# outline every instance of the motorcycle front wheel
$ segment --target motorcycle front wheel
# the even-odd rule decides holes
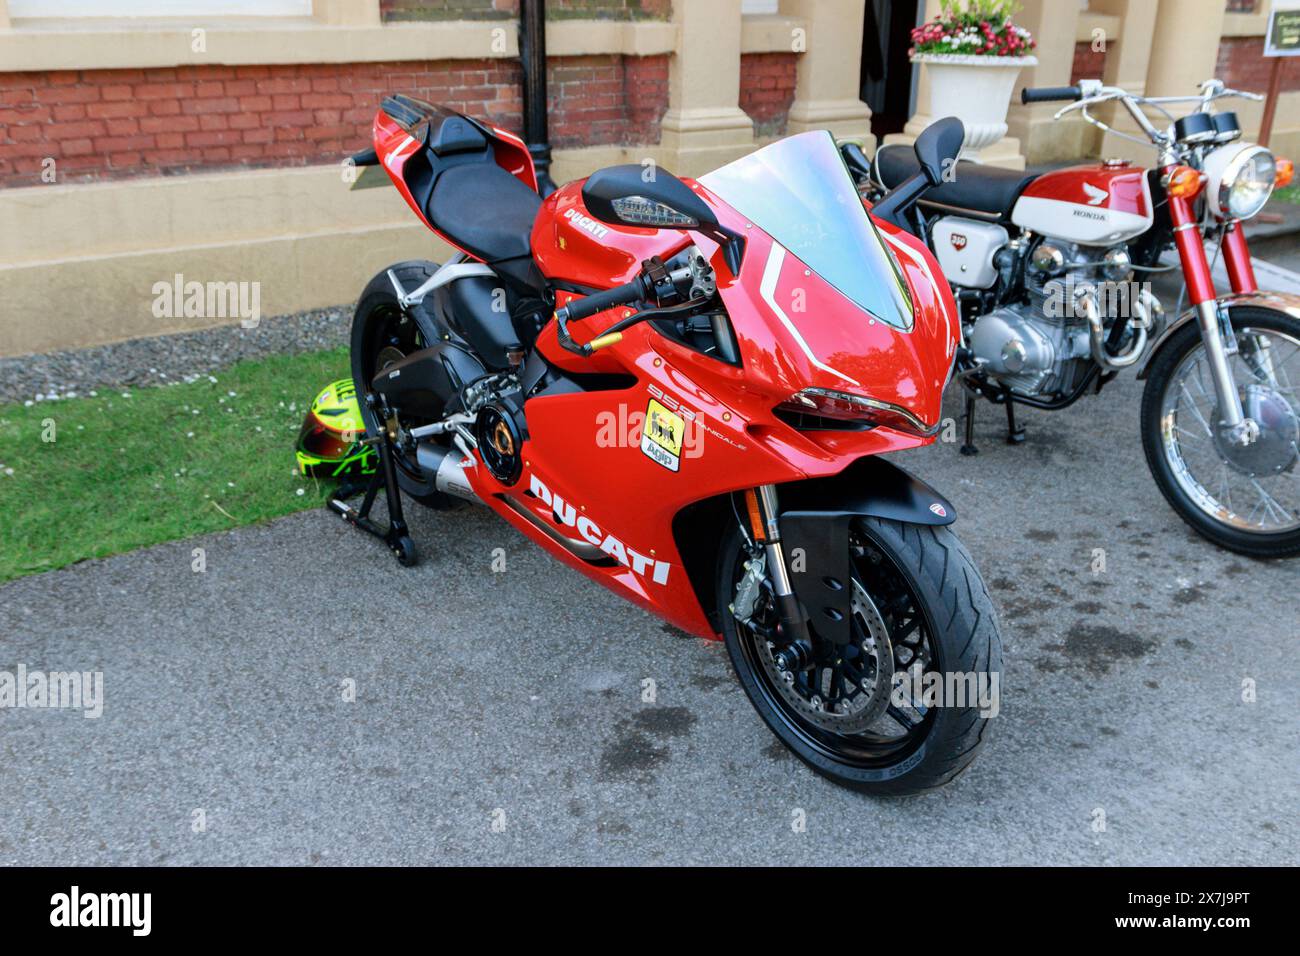
[[[849,540],[853,578],[853,613],[850,645],[817,649],[799,667],[782,667],[775,605],[768,577],[752,613],[743,623],[730,610],[746,575],[752,575],[761,556],[736,527],[724,545],[718,568],[718,601],[726,647],[740,682],[755,709],[777,738],[810,768],[838,784],[874,795],[908,795],[940,787],[954,779],[973,762],[1000,707],[1001,643],[996,615],[987,591],[966,550],[949,529],[866,517],[855,520]]]
[[[1198,533],[1224,548],[1256,558],[1280,558],[1300,555],[1300,396],[1300,321],[1285,313],[1257,307],[1233,307],[1230,314],[1238,351],[1227,356],[1245,413],[1260,429],[1254,441],[1242,446],[1231,441],[1222,427],[1206,351],[1196,322],[1177,329],[1152,360],[1142,400],[1141,427],[1144,451],[1155,482],[1171,507]]]

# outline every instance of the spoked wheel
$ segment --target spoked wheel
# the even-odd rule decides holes
[[[351,342],[352,375],[359,395],[364,396],[375,376],[384,369],[425,346],[429,330],[436,328],[435,319],[425,312],[422,304],[403,311],[387,273],[379,273],[363,292],[354,315]],[[404,492],[421,503],[440,507],[449,504],[449,498],[436,490],[433,476],[424,474],[414,459],[414,455],[399,447],[394,450],[394,462],[399,486]],[[409,262],[392,268],[406,290],[415,289],[428,278],[436,267],[435,263]],[[380,426],[373,413],[362,400],[361,408],[369,434],[376,434]],[[402,418],[405,427],[415,427],[428,423],[423,420]]]
[[[1230,312],[1238,350],[1228,357],[1245,415],[1257,424],[1258,432],[1249,443],[1235,442],[1222,425],[1207,354],[1194,322],[1176,331],[1153,361],[1143,397],[1141,423],[1144,448],[1153,476],[1169,504],[1199,533],[1225,548],[1256,557],[1284,557],[1300,554],[1300,394],[1300,320],[1274,310],[1240,307]]]
[[[1000,674],[1001,650],[995,615],[989,597],[964,548],[947,528],[914,526],[874,518],[861,519],[850,535],[853,597],[850,643],[841,647],[818,642],[812,651],[793,656],[777,630],[778,615],[761,552],[749,553],[737,529],[725,549],[719,570],[719,607],[748,605],[746,587],[758,587],[753,613],[746,624],[723,612],[723,631],[734,668],[752,704],[779,739],[814,770],[845,786],[880,794],[910,794],[946,784],[969,765],[983,741],[988,721],[973,694],[965,707],[950,699],[927,698],[922,688],[951,672],[969,674],[997,693],[991,674]]]

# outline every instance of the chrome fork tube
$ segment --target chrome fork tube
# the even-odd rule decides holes
[[[810,635],[798,601],[791,586],[780,536],[778,503],[775,485],[764,485],[756,488],[765,535],[765,549],[767,569],[771,575],[779,611],[786,633],[792,643],[801,642],[810,647]]]
[[[1220,326],[1217,300],[1209,299],[1196,305],[1198,323],[1209,362],[1212,380],[1218,403],[1221,423],[1233,432],[1233,439],[1243,444],[1249,444],[1248,429],[1243,429],[1244,415],[1241,402],[1227,357],[1225,345]]]

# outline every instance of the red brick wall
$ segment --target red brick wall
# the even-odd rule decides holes
[[[549,129],[552,146],[559,148],[601,144],[657,143],[659,139],[659,123],[668,103],[668,56],[626,58],[615,54],[554,59],[548,63]]]
[[[200,66],[165,69],[0,73],[0,187],[38,185],[44,159],[53,158],[60,183],[245,167],[297,166],[333,162],[369,144],[372,118],[384,93],[401,92],[450,106],[518,132],[521,125],[520,74],[518,63],[507,59],[294,66]],[[633,58],[605,57],[554,58],[550,63],[551,137],[555,146],[658,141],[658,124],[667,103],[667,57]]]
[[[1220,43],[1215,75],[1229,87],[1261,93],[1267,92],[1273,59],[1263,57],[1263,37],[1224,37]],[[1300,65],[1292,58],[1282,58],[1282,91],[1300,91]],[[1230,102],[1224,108],[1232,109]]]
[[[754,122],[756,135],[761,136],[779,135],[785,132],[789,110],[795,96],[797,55],[792,53],[752,53],[741,56],[740,106]]]
[[[1091,41],[1081,41],[1075,46],[1070,84],[1075,85],[1082,79],[1102,79],[1104,70],[1106,53],[1092,50]]]

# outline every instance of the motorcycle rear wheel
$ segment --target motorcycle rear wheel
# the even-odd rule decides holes
[[[964,706],[914,706],[911,695],[901,707],[892,700],[886,713],[860,733],[833,733],[806,708],[791,702],[792,680],[783,692],[764,656],[767,636],[727,612],[748,556],[740,530],[734,527],[720,554],[717,583],[724,638],[736,675],[755,709],[776,737],[812,770],[838,784],[874,795],[909,795],[947,785],[970,765],[987,738],[990,719],[975,700]],[[917,668],[926,674],[971,674],[1000,693],[1001,643],[996,614],[987,591],[966,550],[948,528],[908,524],[877,518],[857,520],[851,541],[855,583],[862,585],[886,630],[893,666],[874,669],[877,675]],[[836,686],[832,661],[825,658],[809,670],[818,689]]]
[[[373,277],[362,293],[355,310],[352,328],[350,356],[353,380],[361,401],[361,409],[368,435],[378,434],[380,424],[363,399],[373,379],[383,368],[424,347],[437,335],[437,322],[433,315],[426,311],[423,302],[403,310],[386,270]],[[452,498],[436,490],[434,477],[423,472],[413,458],[399,450],[394,453],[395,469],[400,489],[419,503],[436,508],[450,507]],[[416,289],[438,269],[436,262],[409,261],[392,266],[391,270],[407,291]],[[404,422],[405,425],[417,425],[423,422]]]
[[[1153,478],[1168,503],[1191,528],[1218,546],[1256,558],[1282,558],[1300,555],[1300,458],[1295,445],[1300,419],[1300,401],[1294,391],[1300,380],[1300,320],[1274,309],[1240,306],[1231,308],[1230,317],[1240,350],[1229,359],[1239,391],[1258,408],[1266,430],[1252,448],[1237,449],[1216,440],[1213,423],[1216,418],[1216,404],[1206,368],[1206,356],[1199,328],[1193,321],[1176,330],[1151,361],[1141,404],[1140,423],[1144,450]],[[1252,338],[1267,343],[1272,354],[1267,370],[1247,351]]]

